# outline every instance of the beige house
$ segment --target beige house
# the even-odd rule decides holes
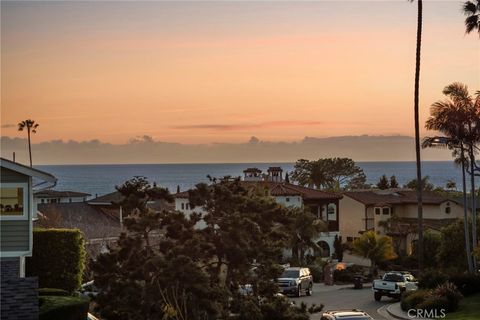
[[[339,226],[343,241],[349,242],[359,237],[363,232],[371,230],[375,231],[379,234],[385,234],[393,237],[398,253],[411,253],[411,245],[417,234],[417,199],[416,192],[411,190],[390,189],[392,190],[367,190],[344,192],[339,205],[342,209],[342,216]],[[435,192],[425,191],[423,195],[423,207],[424,229],[437,230],[459,218],[463,218],[463,207],[456,201],[445,197]]]

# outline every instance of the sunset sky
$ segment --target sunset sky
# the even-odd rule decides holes
[[[125,143],[138,136],[149,135],[155,140],[188,144],[223,142],[246,142],[252,135],[268,141],[297,141],[306,136],[319,137],[350,135],[413,135],[413,84],[417,4],[403,1],[275,2],[20,2],[1,2],[1,120],[3,136],[23,137],[14,124],[29,117],[41,124],[34,142],[62,139],[81,141],[95,139],[115,144]],[[425,1],[421,86],[421,122],[427,118],[430,104],[442,97],[442,87],[454,81],[466,82],[472,93],[480,88],[480,48],[477,34],[465,35],[460,1]]]

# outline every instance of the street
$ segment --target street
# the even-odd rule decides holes
[[[381,301],[378,302],[374,300],[372,291],[370,287],[358,290],[353,289],[353,285],[344,285],[326,286],[322,284],[314,284],[313,296],[302,296],[301,298],[291,297],[289,299],[299,305],[302,301],[309,306],[313,304],[324,304],[323,311],[343,309],[358,309],[366,312],[375,319],[391,319],[381,309],[379,314],[378,310],[382,307],[396,301],[386,297],[383,297]],[[312,316],[311,319],[320,319],[322,313],[319,313]]]

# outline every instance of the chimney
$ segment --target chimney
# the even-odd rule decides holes
[[[267,171],[268,173],[268,180],[274,182],[283,182],[283,169],[280,167],[269,167]]]

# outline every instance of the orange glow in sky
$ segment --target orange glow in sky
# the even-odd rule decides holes
[[[149,135],[156,140],[185,143],[246,142],[252,135],[270,141],[295,141],[307,136],[317,137],[370,134],[392,134],[413,135],[413,84],[416,22],[416,6],[408,1],[388,2],[300,2],[296,3],[216,2],[201,3],[191,2],[57,2],[11,3],[2,1],[1,42],[2,135],[24,137],[13,125],[29,117],[41,124],[34,141],[99,139],[106,142],[123,143],[136,136]],[[443,86],[455,81],[468,84],[472,93],[480,88],[478,35],[465,35],[460,2],[427,2],[425,8],[421,85],[421,122],[427,118],[430,104],[441,98]]]

